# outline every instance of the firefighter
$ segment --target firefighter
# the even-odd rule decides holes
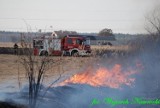
[[[14,45],[14,54],[17,55],[18,53],[18,46],[16,42]]]
[[[82,49],[80,50],[84,49],[84,44],[82,40],[80,40],[79,43],[79,49]]]

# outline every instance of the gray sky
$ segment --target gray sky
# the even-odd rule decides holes
[[[160,4],[160,0],[0,0],[0,30],[23,31],[27,31],[27,27],[31,27],[32,31],[36,31],[39,29],[43,29],[47,31],[60,30],[71,30],[81,32],[98,32],[104,28],[108,28],[112,29],[114,33],[143,33],[145,32],[144,28],[145,20],[144,16],[158,4]]]

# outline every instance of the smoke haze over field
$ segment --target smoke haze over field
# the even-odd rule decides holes
[[[133,84],[132,82],[132,86],[121,85],[121,88],[110,88],[109,86],[105,87],[94,87],[87,84],[70,84],[62,86],[52,87],[48,90],[46,96],[42,98],[41,96],[43,95],[45,91],[45,87],[42,87],[42,88],[38,105],[38,108],[54,108],[52,107],[61,108],[90,108],[88,107],[95,108],[123,108],[121,107],[128,108],[133,108],[137,107],[144,108],[148,107],[149,108],[156,108],[160,107],[160,105],[142,105],[138,104],[132,105],[124,105],[114,106],[114,107],[103,103],[95,106],[91,107],[91,103],[93,99],[97,99],[102,100],[105,98],[122,99],[122,100],[127,99],[132,99],[136,97],[147,99],[160,99],[160,81],[159,76],[160,76],[159,72],[160,68],[160,48],[159,43],[155,43],[149,39],[138,39],[137,38],[136,43],[132,43],[135,45],[136,44],[138,48],[134,53],[129,55],[123,56],[117,56],[105,57],[94,63],[93,62],[93,66],[96,70],[97,67],[102,66],[107,68],[111,68],[116,64],[121,64],[122,68],[122,70],[127,70],[127,68],[132,67],[131,69],[136,70],[140,71],[139,72],[130,76],[131,77],[135,78],[135,80]],[[26,103],[27,95],[28,94],[27,90],[27,86],[24,86],[21,90],[21,92],[13,92],[9,93],[3,91],[0,96],[3,96],[3,99],[6,99],[6,101],[14,101],[20,103]],[[12,86],[7,85],[6,89],[8,88],[12,88],[13,84],[12,85]]]

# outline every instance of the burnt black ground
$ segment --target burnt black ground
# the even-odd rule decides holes
[[[17,104],[16,103],[6,102],[0,102],[0,108],[28,108],[26,106]]]

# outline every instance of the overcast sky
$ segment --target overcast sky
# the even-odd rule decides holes
[[[60,30],[71,30],[81,32],[98,32],[104,28],[108,28],[112,29],[114,33],[143,33],[145,32],[144,28],[145,20],[144,16],[158,4],[160,4],[160,0],[0,0],[0,30],[23,31],[27,31],[27,28],[30,26],[33,32],[34,31],[39,29],[43,29],[47,31]]]

